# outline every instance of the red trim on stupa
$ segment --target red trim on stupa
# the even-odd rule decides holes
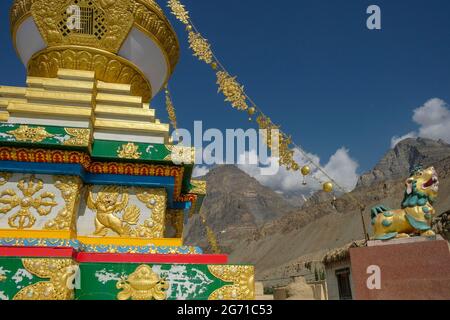
[[[228,256],[224,255],[187,255],[143,254],[113,254],[91,253],[85,253],[81,252],[76,254],[76,261],[83,263],[87,262],[94,263],[145,263],[158,264],[156,263],[165,264],[228,264]]]
[[[75,252],[73,248],[53,247],[55,248],[43,247],[0,247],[0,257],[33,257],[56,258],[72,258]]]

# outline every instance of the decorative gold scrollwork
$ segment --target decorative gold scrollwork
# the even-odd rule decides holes
[[[124,277],[116,283],[116,287],[122,291],[118,293],[117,298],[119,300],[167,300],[166,292],[169,288],[169,284],[164,280],[159,277],[159,275],[154,272],[150,266],[146,265],[141,265],[131,274],[127,277]]]
[[[44,258],[42,259],[22,259],[22,262],[26,270],[32,274],[40,278],[48,278],[50,281],[41,281],[26,287],[22,289],[14,296],[13,300],[70,300],[74,298],[73,281],[77,272],[77,266],[72,261],[72,259],[50,259]]]
[[[211,274],[225,282],[229,282],[234,283],[218,289],[210,295],[209,300],[253,300],[255,297],[254,270],[254,266],[240,266],[218,265],[212,265],[207,267],[211,273]]]
[[[27,142],[38,143],[43,141],[48,138],[53,137],[53,135],[47,132],[45,128],[43,127],[30,127],[26,125],[20,125],[17,129],[10,131],[6,133],[12,135],[15,137],[16,141],[23,142]]]
[[[0,194],[0,213],[4,214],[8,213],[17,207],[19,207],[19,211],[14,214],[7,220],[10,227],[18,229],[25,229],[30,228],[35,224],[36,220],[35,216],[32,214],[31,209],[33,209],[41,216],[47,216],[57,204],[55,201],[56,196],[52,193],[43,191],[40,195],[35,195],[43,189],[44,184],[42,180],[38,179],[33,174],[30,177],[21,179],[16,186],[22,192],[22,198],[12,189],[3,190]]]

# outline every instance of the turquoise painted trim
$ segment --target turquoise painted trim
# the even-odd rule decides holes
[[[182,247],[172,246],[162,246],[160,247],[152,245],[144,246],[132,246],[102,245],[87,245],[83,244],[77,240],[57,239],[43,239],[21,238],[0,238],[0,246],[9,247],[56,247],[63,248],[61,247],[72,248],[78,252],[95,253],[109,253],[112,251],[122,254],[130,253],[143,254],[172,254],[173,252],[177,252],[177,254],[203,254],[202,248],[198,247],[180,246]]]
[[[394,233],[389,233],[384,235],[375,237],[375,240],[380,240],[384,241],[393,239],[399,234],[396,232],[392,232]]]
[[[431,230],[431,227],[426,223],[422,221],[419,221],[409,214],[406,214],[406,217],[410,225],[414,228],[420,231],[426,231]]]

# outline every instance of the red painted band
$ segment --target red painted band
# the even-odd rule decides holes
[[[43,258],[52,257],[57,257],[72,258],[74,255],[74,249],[70,248],[62,248],[54,247],[56,248],[40,247],[0,247],[0,256],[3,257],[45,257]]]
[[[76,260],[81,263],[88,262],[95,263],[93,262],[104,263],[150,263],[173,264],[228,264],[228,256],[224,255],[178,255],[144,254],[112,254],[90,253],[81,253],[76,253]]]

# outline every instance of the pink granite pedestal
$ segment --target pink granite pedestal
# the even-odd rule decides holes
[[[433,240],[422,238],[411,238],[385,242],[373,241],[369,242],[367,247],[350,249],[351,268],[355,292],[355,299],[360,300],[450,300],[450,252],[448,242],[440,238]],[[369,277],[374,273],[368,273],[368,270],[379,270],[381,288],[369,289],[367,284]]]

